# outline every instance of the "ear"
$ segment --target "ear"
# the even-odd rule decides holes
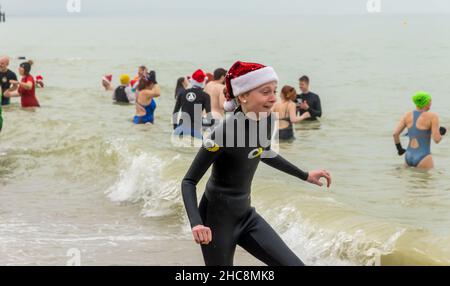
[[[244,93],[238,96],[239,101],[240,103],[245,102],[248,100],[249,93],[247,92],[248,93]]]

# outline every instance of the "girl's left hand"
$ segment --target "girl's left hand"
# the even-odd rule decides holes
[[[307,181],[310,183],[315,184],[319,186],[323,186],[323,183],[321,182],[320,181],[321,178],[325,178],[327,181],[327,187],[329,188],[331,184],[331,174],[326,170],[316,170],[308,172],[308,176]]]

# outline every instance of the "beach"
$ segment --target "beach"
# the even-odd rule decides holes
[[[414,108],[410,97],[418,90],[428,90],[433,97],[433,110],[439,114],[443,126],[450,126],[448,71],[450,20],[446,16],[386,15],[382,16],[308,16],[296,18],[275,17],[269,21],[260,20],[240,26],[229,20],[231,28],[220,33],[204,33],[202,44],[190,33],[179,33],[187,21],[158,18],[130,18],[125,23],[106,18],[10,18],[0,25],[0,32],[6,45],[0,53],[12,56],[11,68],[16,72],[22,55],[34,60],[32,75],[44,75],[46,87],[36,91],[42,107],[34,111],[22,110],[17,99],[3,109],[4,125],[0,137],[0,265],[67,265],[69,249],[80,250],[82,265],[202,265],[203,261],[199,247],[193,242],[181,195],[181,181],[199,148],[173,145],[171,117],[176,78],[191,75],[198,67],[211,72],[217,67],[229,68],[235,60],[262,62],[275,68],[280,77],[279,90],[285,83],[298,88],[298,78],[305,73],[311,78],[311,90],[321,96],[323,115],[319,122],[295,124],[296,141],[280,144],[280,153],[291,162],[306,170],[326,168],[334,175],[331,189],[310,185],[262,164],[256,172],[252,187],[252,203],[306,265],[450,265],[450,146],[445,137],[440,145],[431,145],[436,167],[427,172],[405,168],[403,158],[396,155],[391,133],[401,116]],[[138,67],[143,64],[154,70],[161,88],[161,97],[156,99],[155,124],[140,126],[131,124],[136,107],[113,104],[111,94],[102,90],[101,79],[104,74],[113,73],[113,84],[118,85],[119,74],[127,73],[134,77]],[[243,250],[237,250],[236,265],[263,265]],[[140,41],[141,31],[131,28],[151,25],[155,31],[151,38]],[[18,37],[31,27],[39,30],[24,45]],[[201,198],[210,170],[198,184],[197,198]],[[219,29],[222,23],[218,20],[209,26],[210,30]],[[404,147],[408,138],[402,137]]]

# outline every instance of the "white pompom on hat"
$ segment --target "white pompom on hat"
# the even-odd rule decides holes
[[[272,67],[268,67],[257,63],[253,63],[237,61],[232,66],[225,77],[225,80],[227,92],[225,96],[227,100],[224,104],[224,110],[227,112],[234,111],[239,105],[236,98],[239,95],[249,91],[267,83],[275,81],[278,82],[278,76]]]

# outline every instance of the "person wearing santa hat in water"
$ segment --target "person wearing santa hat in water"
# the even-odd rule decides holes
[[[43,88],[44,88],[43,76],[41,75],[37,75],[35,80],[36,82],[36,87]]]
[[[109,74],[102,77],[102,85],[105,89],[105,91],[113,91],[114,89],[113,85],[112,84],[112,76],[113,75]]]
[[[253,177],[260,161],[272,167],[310,183],[322,186],[320,179],[326,178],[328,188],[331,183],[331,175],[327,170],[303,171],[283,158],[270,147],[270,131],[268,138],[260,139],[262,132],[272,130],[271,124],[275,119],[271,109],[276,100],[276,91],[278,78],[273,68],[258,64],[237,61],[229,70],[226,76],[227,96],[226,110],[234,112],[218,125],[209,138],[205,140],[183,180],[181,188],[183,199],[192,229],[194,240],[201,245],[204,261],[207,266],[226,266],[233,265],[235,248],[238,244],[261,261],[271,266],[286,265],[303,265],[302,261],[295,255],[266,221],[251,207],[250,198]],[[196,192],[196,185],[212,164],[211,176],[206,185],[206,189],[198,207]],[[244,129],[231,127],[244,123]],[[240,145],[236,141],[246,143]]]
[[[207,115],[206,120],[208,125],[212,125],[214,121],[211,116],[211,109],[210,96],[203,91],[204,83],[207,75],[200,69],[197,69],[193,74],[190,80],[192,88],[190,88],[181,93],[177,98],[172,117],[172,121],[175,129],[174,134],[181,136],[186,135],[202,139],[203,113],[204,109]],[[177,119],[180,111],[182,112],[180,120]]]

